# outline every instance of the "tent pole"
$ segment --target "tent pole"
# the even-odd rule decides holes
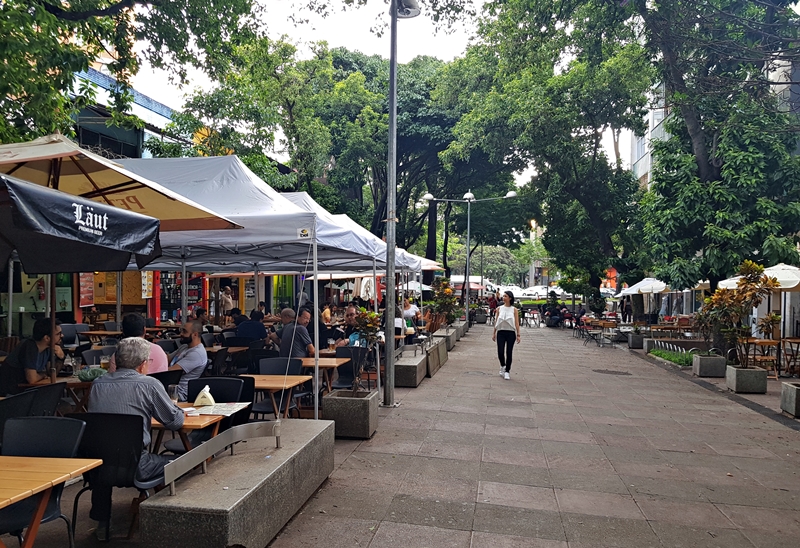
[[[314,311],[313,317],[314,325],[314,376],[312,384],[314,388],[314,419],[318,421],[319,417],[319,337],[320,333],[319,324],[319,305],[318,294],[319,290],[318,279],[318,268],[316,226],[315,222],[314,238],[312,244],[312,253],[314,280],[312,287],[312,292],[314,303],[313,309]]]
[[[258,305],[260,301],[259,280],[259,267],[257,263],[254,263],[254,291],[255,303],[254,310],[258,310]]]
[[[181,282],[181,319],[184,324],[188,321],[188,295],[186,262],[185,247],[181,245],[181,275],[182,273]]]
[[[55,275],[51,274],[49,275],[49,285],[50,329],[50,362],[48,371],[51,383],[56,383],[56,367],[55,344],[55,339],[54,335],[56,326],[55,307]]]
[[[14,262],[13,258],[9,257],[8,264],[8,302],[7,325],[7,336],[10,337],[12,336],[12,324],[11,315],[13,300],[13,289],[14,267]]]
[[[116,293],[116,318],[117,330],[121,330],[122,312],[122,294],[123,272],[117,272]]]
[[[377,271],[377,262],[374,256],[373,258],[373,282],[375,294],[373,305],[374,312],[378,314],[378,294]],[[376,344],[375,348],[376,364],[377,390],[380,397],[381,390],[380,363],[380,345]]]

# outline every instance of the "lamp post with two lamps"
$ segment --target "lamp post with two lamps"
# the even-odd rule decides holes
[[[478,199],[469,190],[463,197],[463,199],[438,199],[428,192],[421,199],[431,202],[442,202],[463,203],[467,203],[467,227],[466,250],[466,260],[464,281],[462,285],[462,302],[465,306],[467,321],[469,321],[469,299],[470,253],[471,219],[471,204],[477,202],[490,201],[513,198],[517,197],[517,193],[513,190],[508,192],[505,196],[501,196]]]

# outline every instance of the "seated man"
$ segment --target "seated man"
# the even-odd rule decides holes
[[[315,353],[315,349],[313,343],[307,330],[307,326],[311,318],[310,312],[306,309],[301,309],[296,321],[287,325],[282,329],[281,340],[280,357],[302,358],[307,357],[313,357]]]
[[[26,339],[16,346],[0,366],[0,395],[14,395],[24,390],[17,385],[25,383],[32,384],[49,382],[49,378],[47,373],[51,357],[50,347],[51,341],[51,318],[41,318],[35,322],[31,339]],[[64,352],[60,345],[62,336],[60,321],[56,320],[55,332],[52,337],[55,341],[55,354],[57,361],[57,369],[63,363]]]
[[[169,430],[179,430],[184,424],[184,412],[172,402],[159,381],[146,375],[150,351],[150,343],[141,338],[132,337],[120,341],[116,353],[116,371],[104,375],[93,382],[90,395],[88,409],[89,413],[108,413],[136,415],[142,418],[143,451],[140,458],[136,478],[142,482],[162,475],[164,467],[170,458],[147,452],[151,438],[150,433],[151,419],[155,418]],[[106,523],[110,519],[111,507],[111,487],[94,486],[92,490],[92,505],[90,517],[98,521],[97,536],[105,541]]]
[[[182,370],[183,374],[178,385],[178,393],[179,401],[186,401],[187,397],[189,380],[199,378],[207,366],[208,360],[206,351],[202,343],[201,335],[203,330],[202,325],[196,320],[185,323],[180,332],[180,341],[181,345],[171,356],[169,370]]]
[[[263,313],[257,310],[253,310],[250,314],[250,319],[239,324],[236,330],[236,336],[247,338],[254,341],[260,339],[267,339],[267,332],[265,327],[262,322],[264,316]]]
[[[345,314],[345,326],[343,332],[340,328],[338,331],[343,333],[343,337],[336,341],[336,346],[338,347],[352,345],[351,338],[355,333],[357,340],[358,336],[356,322],[357,310],[353,305],[347,307]]]
[[[294,322],[296,316],[294,310],[290,308],[285,308],[281,310],[280,319],[282,325],[276,330],[274,325],[268,339],[278,346],[280,346],[282,333],[285,326]]]
[[[139,314],[131,313],[124,316],[121,325],[123,339],[133,337],[144,338],[145,334],[145,319]],[[150,343],[150,352],[147,370],[148,374],[168,371],[168,358],[165,351],[158,345],[154,343]],[[109,372],[114,372],[116,368],[116,357],[112,354],[109,366]]]

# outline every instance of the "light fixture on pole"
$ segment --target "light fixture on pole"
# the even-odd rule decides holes
[[[463,199],[436,199],[431,193],[427,193],[421,198],[427,201],[442,202],[467,203],[467,227],[466,250],[466,258],[464,282],[462,284],[462,290],[461,294],[462,302],[465,306],[467,320],[469,323],[469,301],[468,296],[469,292],[470,260],[471,215],[471,203],[478,202],[512,198],[518,197],[514,190],[507,192],[506,196],[478,199],[469,191],[463,195]]]
[[[395,265],[396,223],[397,219],[396,210],[396,150],[397,144],[396,129],[397,107],[397,19],[412,18],[420,14],[420,8],[416,0],[390,0],[390,63],[389,86],[389,106],[388,121],[389,127],[387,188],[386,209],[387,213],[386,222],[386,282],[385,323],[386,343],[384,401],[384,406],[394,406],[394,343],[393,330],[396,304],[395,293]]]

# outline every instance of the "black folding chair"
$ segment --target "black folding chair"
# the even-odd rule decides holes
[[[29,414],[32,416],[55,416],[59,404],[64,394],[65,383],[58,382],[39,386],[26,390],[35,394]]]
[[[26,417],[7,420],[3,435],[2,456],[16,456],[62,458],[75,458],[85,427],[84,421],[69,418],[51,417]],[[0,510],[0,533],[9,533],[16,535],[22,546],[22,532],[29,524],[38,506],[37,497],[31,497]],[[59,518],[66,522],[70,548],[74,548],[74,531],[69,520],[61,511],[60,503],[65,483],[61,483],[53,488],[46,508],[40,523],[46,523]]]
[[[0,401],[0,440],[2,440],[2,436],[4,432],[4,428],[6,421],[10,419],[29,416],[33,402],[36,398],[36,392],[30,391],[7,397]]]
[[[299,372],[302,368],[302,360],[295,358],[287,358],[280,357],[276,358],[264,358],[259,361],[259,374],[264,375],[288,375],[293,370]],[[282,390],[275,393],[274,397],[280,409],[275,410],[272,402],[272,398],[265,394],[262,400],[254,403],[252,410],[252,414],[257,416],[260,415],[274,414],[276,418],[278,417],[284,407],[285,398],[289,397],[289,390]],[[289,403],[289,412],[295,411],[299,418],[299,408],[294,400]]]
[[[183,371],[179,369],[175,370],[170,370],[149,374],[147,375],[156,379],[161,382],[167,392],[170,385],[178,385],[180,381]]]

